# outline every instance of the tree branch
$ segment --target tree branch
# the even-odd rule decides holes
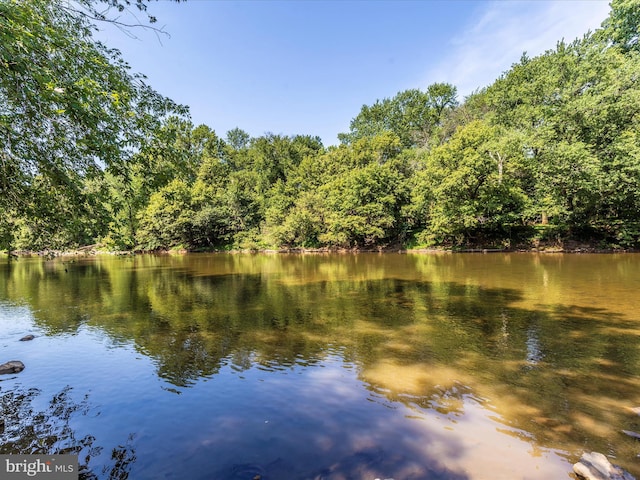
[[[68,4],[66,6],[61,4],[61,8],[72,14],[79,15],[87,19],[92,22],[102,22],[109,23],[116,26],[126,35],[133,39],[139,39],[136,35],[131,32],[130,29],[137,28],[141,28],[155,33],[160,42],[160,34],[164,35],[168,38],[170,38],[170,34],[162,28],[158,28],[154,26],[146,24],[140,21],[133,12],[128,9],[123,9],[135,19],[135,22],[131,23],[118,20],[119,17],[113,18],[107,18],[107,12],[111,9],[108,8],[101,12],[92,7],[87,7],[86,10],[82,10],[75,8]]]

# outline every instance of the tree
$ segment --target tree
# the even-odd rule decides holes
[[[59,6],[74,15],[83,17],[88,21],[93,23],[104,22],[112,24],[116,26],[124,33],[132,38],[136,38],[132,29],[141,28],[151,30],[158,34],[162,34],[169,35],[162,28],[158,28],[153,25],[157,22],[157,18],[148,11],[148,5],[152,0],[77,0],[73,3],[64,3]],[[141,12],[147,15],[148,24],[142,24],[136,15]],[[112,9],[115,9],[116,14],[112,16]],[[182,0],[172,0],[179,3]],[[131,12],[133,6],[135,11]]]
[[[91,39],[92,28],[87,18],[58,0],[1,0],[0,5],[0,139],[0,208],[3,220],[10,222],[26,214],[23,198],[34,193],[38,186],[36,179],[42,177],[69,199],[73,199],[72,192],[80,187],[76,184],[92,172],[107,166],[120,169],[131,156],[149,129],[154,127],[162,116],[170,112],[186,113],[186,109],[159,95],[144,83],[143,77],[132,74],[118,53]],[[87,0],[82,5],[92,5]]]
[[[528,153],[534,186],[526,191],[531,199],[524,215],[526,221],[555,224],[567,233],[575,231],[582,235],[595,234],[617,240],[624,238],[627,246],[633,237],[637,241],[640,237],[635,217],[640,200],[640,180],[638,173],[636,138],[640,100],[637,73],[640,68],[640,58],[635,46],[637,15],[640,8],[636,2],[615,1],[610,16],[603,24],[604,28],[571,43],[559,42],[555,49],[533,59],[525,57],[486,91],[491,121],[519,132],[523,147]]]
[[[278,209],[271,209],[267,211],[267,225],[271,227],[268,233],[275,246],[302,247],[317,247],[321,246],[320,236],[326,232],[325,220],[326,208],[326,198],[322,190],[302,191],[295,200],[289,200],[284,194],[278,198],[285,204]]]
[[[326,233],[319,235],[319,241],[330,245],[345,247],[369,247],[385,242],[397,240],[401,229],[399,223],[401,209],[407,199],[407,190],[405,180],[394,162],[389,162],[382,165],[373,163],[363,167],[354,169],[323,186],[319,190],[321,198],[326,198],[325,219]]]
[[[50,248],[61,249],[96,243],[99,235],[104,233],[108,230],[109,214],[104,203],[106,192],[99,176],[93,175],[82,180],[76,179],[75,184],[79,187],[71,193],[68,189],[53,185],[46,177],[40,176],[33,179],[34,186],[23,199],[25,211],[30,213],[14,219],[11,233],[13,246],[18,249],[33,249],[42,250]]]
[[[436,83],[429,86],[426,93],[414,88],[400,92],[391,99],[386,98],[375,102],[371,107],[364,105],[358,115],[351,121],[349,134],[342,133],[338,136],[342,143],[349,144],[363,138],[371,138],[386,132],[390,132],[398,136],[403,147],[407,148],[424,144],[432,133],[434,128],[440,125],[444,112],[456,106],[456,88],[450,84]]]
[[[203,125],[194,128],[191,121],[182,117],[170,116],[156,126],[129,161],[117,168],[108,168],[104,175],[110,194],[109,206],[112,216],[109,235],[102,240],[109,246],[120,249],[136,246],[139,212],[146,208],[151,196],[175,180],[180,180],[190,187],[195,181],[202,162],[206,158],[223,156],[225,145],[210,128]]]
[[[418,237],[420,241],[429,244],[455,244],[503,237],[510,227],[519,222],[526,200],[522,184],[527,175],[524,155],[517,138],[505,130],[490,126],[483,122],[477,121],[459,129],[448,142],[430,152],[426,160],[425,168],[419,173],[413,188],[414,214],[421,215],[417,220],[417,225],[425,225],[425,229]]]
[[[435,83],[428,86],[427,90],[428,104],[430,108],[434,111],[436,122],[439,123],[445,110],[454,108],[458,105],[457,98],[457,89],[456,87],[446,83]]]
[[[323,199],[322,203],[315,208],[316,214],[323,219],[323,227],[313,226],[313,231],[320,243],[344,247],[365,246],[369,247],[381,243],[398,240],[402,231],[400,213],[407,200],[408,192],[406,182],[407,167],[398,157],[400,150],[400,140],[396,135],[386,132],[375,137],[358,139],[353,145],[341,147],[328,153],[320,161],[329,165],[337,160],[342,168],[335,168],[333,176],[325,178],[322,184],[317,187],[317,199]]]
[[[232,149],[237,150],[241,150],[247,147],[251,139],[250,135],[242,129],[237,127],[227,132],[226,137],[226,142]]]
[[[640,44],[639,40],[640,30],[640,5],[637,0],[613,0],[610,5],[612,9],[608,19],[603,22],[603,34],[624,50],[631,50],[640,51]]]
[[[183,180],[175,179],[152,195],[149,203],[139,216],[140,227],[136,237],[140,247],[147,250],[165,249],[177,246],[185,246],[189,244],[193,213],[190,206],[190,197],[188,185]]]
[[[229,176],[232,172],[230,165],[220,158],[212,156],[205,156],[200,166],[196,181],[192,187],[191,194],[194,212],[192,245],[196,247],[207,247],[227,245],[233,241],[233,235],[238,232],[234,227],[231,216],[231,207],[228,196]]]
[[[267,134],[257,138],[236,127],[222,141],[208,126],[193,127],[186,109],[155,93],[144,81],[144,77],[132,74],[119,53],[91,40],[93,20],[125,24],[108,11],[147,10],[148,0],[0,0],[0,246],[42,247],[75,245],[100,239],[114,248],[220,247],[293,246],[371,246],[402,241],[408,233],[429,244],[507,240],[515,228],[548,230],[592,233],[629,247],[640,243],[640,100],[638,35],[640,12],[637,0],[613,0],[611,13],[601,29],[530,59],[526,54],[492,85],[467,97],[459,106],[455,86],[436,82],[423,90],[411,89],[362,107],[338,146],[325,149],[318,137]]]
[[[296,136],[290,137],[271,134],[267,134],[253,140],[247,152],[248,166],[261,177],[259,186],[259,190],[264,193],[279,180],[286,181],[289,176],[300,163],[306,155],[314,155],[324,149],[319,137],[303,136]]]

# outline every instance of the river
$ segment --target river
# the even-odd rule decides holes
[[[72,257],[52,259],[26,258],[0,263],[0,361],[21,360],[27,366],[22,373],[0,376],[0,395],[5,426],[0,435],[0,453],[77,453],[86,479],[219,479],[223,480],[342,479],[569,479],[572,465],[583,452],[599,451],[638,477],[640,444],[622,430],[640,432],[640,359],[640,256],[632,254],[363,254],[211,254]],[[18,341],[26,334],[36,335],[32,341]]]

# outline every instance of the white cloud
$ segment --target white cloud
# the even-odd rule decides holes
[[[574,0],[530,1],[494,1],[481,8],[476,20],[471,22],[445,46],[445,58],[427,73],[425,85],[443,80],[457,86],[461,98],[478,88],[489,85],[513,64],[519,60],[524,51],[532,57],[554,48],[559,40],[563,39],[568,42],[581,37],[589,30],[594,31],[609,14],[609,6],[606,0]]]

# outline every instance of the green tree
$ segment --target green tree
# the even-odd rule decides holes
[[[152,195],[148,205],[139,215],[139,228],[136,237],[139,246],[146,250],[165,249],[178,246],[185,246],[190,244],[193,213],[191,209],[191,200],[189,187],[183,180],[175,179]]]
[[[121,167],[131,155],[147,131],[168,111],[187,112],[184,108],[159,95],[144,83],[141,77],[132,74],[118,53],[91,39],[92,28],[87,16],[80,14],[66,3],[55,0],[1,0],[0,5],[0,156],[0,209],[3,219],[26,216],[24,197],[35,195],[39,178],[43,178],[61,193],[54,200],[71,201],[75,198],[73,191],[82,188],[78,183],[96,169],[105,166]]]
[[[372,138],[385,132],[391,132],[399,137],[401,144],[404,148],[425,144],[433,133],[434,129],[439,126],[446,111],[457,105],[456,94],[456,88],[450,84],[436,83],[429,86],[425,93],[415,88],[400,92],[391,99],[386,98],[375,102],[372,106],[363,106],[359,114],[351,121],[349,133],[337,135],[343,144],[353,143],[359,139],[366,138]]]
[[[264,194],[278,181],[286,181],[305,156],[314,155],[323,150],[322,143],[318,137],[302,136],[289,137],[270,134],[252,140],[247,153],[248,164],[245,166],[260,175],[259,189]]]
[[[326,232],[318,236],[321,242],[331,245],[345,247],[369,247],[398,240],[401,227],[399,223],[401,209],[406,201],[407,192],[405,180],[393,161],[382,165],[373,163],[361,168],[354,169],[320,188],[321,197],[326,198],[325,221]]]
[[[614,0],[610,2],[611,10],[609,17],[603,23],[603,37],[610,39],[624,50],[631,50],[640,51],[639,37],[640,33],[640,3],[636,0]]]
[[[242,150],[248,147],[251,139],[250,135],[242,129],[237,127],[227,132],[226,137],[226,142],[232,149],[237,150]]]
[[[194,128],[190,120],[183,117],[171,116],[162,121],[149,135],[140,148],[122,168],[109,168],[105,174],[105,179],[111,194],[109,205],[112,214],[112,218],[109,235],[104,240],[107,245],[117,248],[130,248],[135,246],[138,226],[138,213],[146,207],[152,194],[157,192],[174,180],[178,179],[191,186],[195,180],[203,158],[223,155],[225,146],[211,129],[203,125]]]
[[[278,216],[279,223],[275,222],[268,212],[267,222],[272,224],[272,229],[269,233],[271,237],[271,241],[277,246],[314,248],[321,246],[320,236],[326,232],[325,217],[326,211],[325,204],[326,200],[321,189],[301,192],[293,203],[282,197],[287,206],[286,210],[281,208],[278,213],[287,211],[285,215]]]
[[[221,158],[212,156],[205,156],[200,166],[196,181],[192,187],[191,195],[194,208],[192,244],[196,247],[204,247],[221,246],[231,243],[233,234],[238,232],[231,217],[231,207],[229,197],[229,177],[232,172],[231,166]]]
[[[425,167],[418,173],[413,188],[412,196],[415,206],[412,214],[420,216],[416,221],[416,225],[424,225],[425,229],[418,237],[419,241],[429,244],[459,244],[508,237],[509,229],[519,222],[527,199],[522,185],[528,176],[524,156],[517,138],[502,129],[490,126],[483,122],[476,121],[459,129],[448,142],[430,152],[426,159]]]
[[[528,157],[535,185],[527,190],[530,200],[525,216],[526,221],[556,224],[567,234],[604,236],[630,244],[640,239],[636,218],[640,187],[635,146],[640,100],[637,76],[640,66],[637,48],[637,28],[639,3],[623,1],[613,1],[610,16],[603,24],[603,28],[571,43],[559,42],[556,48],[532,59],[525,56],[487,90],[485,96],[490,110],[485,117],[494,123],[519,132]]]

